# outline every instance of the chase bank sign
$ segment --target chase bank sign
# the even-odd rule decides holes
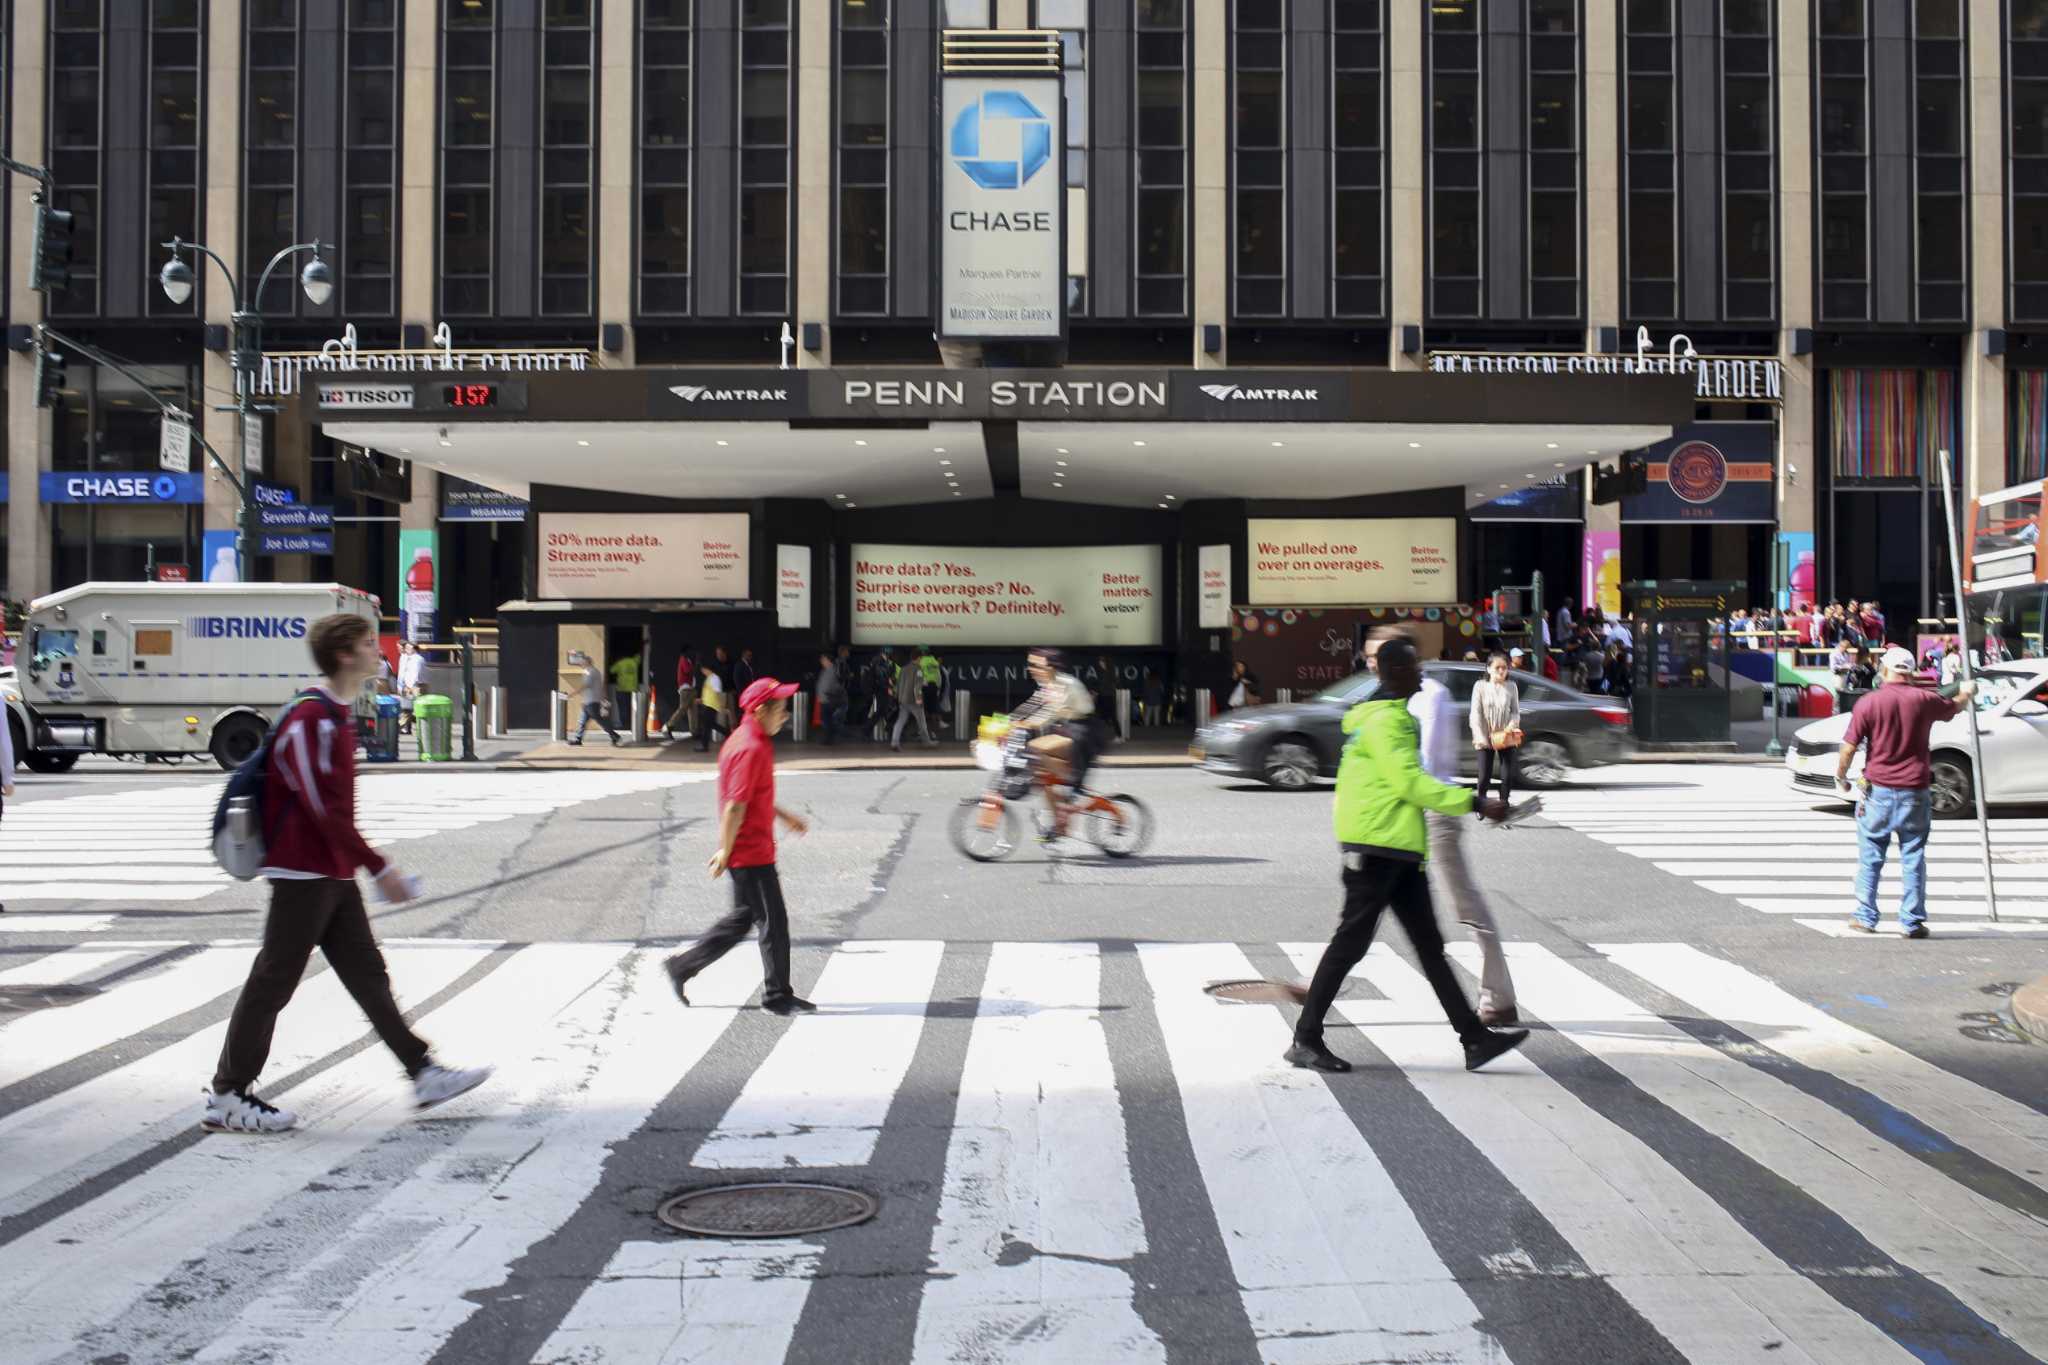
[[[204,476],[197,474],[127,472],[81,472],[43,471],[39,478],[40,501],[45,504],[94,504],[157,505],[194,504],[204,502]]]
[[[1056,339],[1063,335],[1065,288],[1064,184],[1059,172],[1063,106],[1059,77],[945,75],[942,87],[942,125],[947,131],[939,207],[938,332],[942,338],[963,340]]]

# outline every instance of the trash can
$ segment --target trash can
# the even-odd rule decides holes
[[[415,698],[413,707],[418,760],[425,762],[444,762],[452,760],[451,736],[454,705],[452,699],[443,695],[425,694]]]
[[[365,755],[370,762],[391,762],[398,758],[401,703],[398,697],[386,694],[375,697],[371,728],[364,736]]]

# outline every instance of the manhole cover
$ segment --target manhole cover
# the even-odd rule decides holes
[[[781,1237],[805,1235],[856,1225],[870,1219],[879,1209],[879,1200],[863,1192],[838,1186],[799,1182],[770,1182],[707,1187],[672,1196],[658,1208],[658,1217],[672,1228],[695,1235],[721,1237]]]
[[[1299,1004],[1306,999],[1307,991],[1305,987],[1289,983],[1262,979],[1248,979],[1213,982],[1203,988],[1207,993],[1219,999],[1237,1002]]]
[[[0,986],[0,1012],[20,1012],[66,1005],[102,994],[99,987],[70,984],[50,984],[46,985],[24,984],[12,986]]]

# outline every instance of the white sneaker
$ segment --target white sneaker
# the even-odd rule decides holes
[[[297,1126],[298,1119],[295,1114],[264,1102],[244,1090],[240,1092],[207,1092],[200,1125],[207,1131],[261,1134],[285,1132]]]
[[[488,1066],[470,1069],[455,1069],[430,1064],[414,1079],[417,1109],[427,1109],[467,1092],[484,1082],[492,1073],[493,1068]]]

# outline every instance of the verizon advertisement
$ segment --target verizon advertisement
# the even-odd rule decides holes
[[[1197,629],[1227,629],[1231,623],[1231,546],[1227,544],[1200,546],[1198,552],[1199,594]]]
[[[929,643],[935,648],[962,645],[1146,646],[1161,644],[1164,615],[1161,549],[1157,546],[986,548],[855,544],[853,548],[853,644]]]
[[[1249,520],[1248,525],[1249,603],[1254,606],[1401,605],[1451,604],[1456,600],[1456,521],[1450,518],[1381,519]]]
[[[746,514],[637,514],[543,513],[538,517],[539,561],[537,590],[540,598],[606,599],[748,599],[749,518]]]

